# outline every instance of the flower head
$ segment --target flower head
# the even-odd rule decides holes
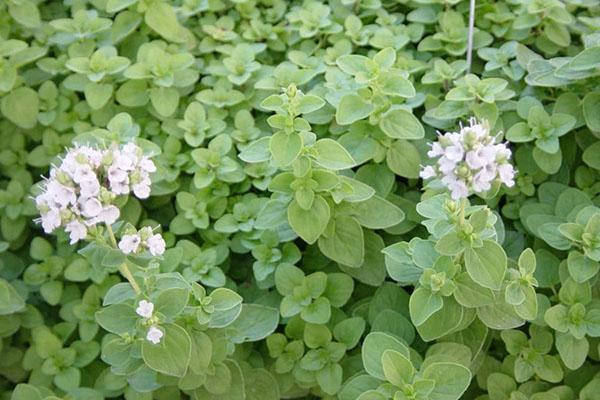
[[[154,310],[154,304],[151,302],[145,300],[141,300],[140,302],[139,300],[138,306],[136,309],[136,313],[140,316],[146,318],[151,318]]]
[[[438,159],[435,164],[423,167],[420,173],[421,178],[426,179],[436,178],[443,186],[449,190],[453,199],[465,198],[474,193],[483,193],[491,189],[494,183],[502,183],[509,187],[514,185],[515,170],[509,161],[511,152],[506,143],[495,143],[495,137],[491,136],[489,126],[486,121],[478,122],[475,118],[471,118],[468,126],[461,127],[460,132],[451,132],[438,135],[438,141],[433,143],[427,156]]]
[[[87,146],[76,146],[68,150],[58,166],[53,166],[47,179],[42,184],[43,192],[35,197],[35,203],[41,217],[39,221],[47,234],[61,227],[69,234],[71,245],[86,238],[90,228],[100,223],[113,224],[120,217],[120,210],[113,202],[117,196],[132,193],[139,198],[147,198],[150,194],[150,174],[156,170],[154,163],[148,157],[143,155],[142,149],[132,142],[122,146],[114,145],[106,149],[98,149]]]
[[[151,343],[156,344],[160,343],[161,340],[164,335],[163,331],[159,329],[159,328],[155,326],[151,326],[148,330],[147,332],[146,339],[151,342]]]

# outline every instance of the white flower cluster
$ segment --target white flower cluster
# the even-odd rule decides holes
[[[146,319],[152,318],[154,310],[154,303],[144,300],[138,302],[138,306],[135,311],[140,316]],[[152,324],[149,328],[146,335],[147,340],[154,344],[158,344],[161,340],[164,335],[163,331],[156,326]]]
[[[146,249],[154,256],[162,255],[164,253],[166,245],[163,237],[159,234],[154,234],[152,228],[148,227],[142,227],[139,231],[132,233],[123,235],[118,244],[119,249],[125,254],[138,253]]]
[[[424,179],[437,178],[450,192],[453,199],[465,198],[474,193],[482,193],[491,189],[493,183],[498,182],[502,183],[509,187],[514,185],[515,170],[510,162],[511,152],[506,143],[495,143],[495,137],[491,136],[489,126],[486,121],[478,122],[475,118],[471,118],[468,126],[461,126],[460,132],[450,132],[438,135],[438,141],[433,143],[431,150],[427,153],[429,157],[438,159],[435,165],[423,167],[419,175]]]
[[[45,232],[50,233],[61,227],[70,235],[71,245],[86,237],[89,229],[99,223],[112,224],[117,220],[120,214],[119,209],[113,204],[116,195],[125,195],[131,192],[138,198],[147,198],[150,194],[150,174],[156,170],[154,163],[148,157],[143,155],[142,149],[133,143],[122,146],[115,145],[110,148],[101,150],[86,146],[78,146],[70,149],[64,157],[60,165],[52,168],[49,176],[43,184],[43,192],[34,199],[41,216],[40,221]]]

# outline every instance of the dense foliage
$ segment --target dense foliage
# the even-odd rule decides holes
[[[600,5],[597,0],[477,0],[472,65],[467,64],[469,0],[53,0],[3,0],[0,9],[0,398],[16,400],[123,398],[127,400],[274,400],[282,398],[358,400],[594,400],[600,390]]]

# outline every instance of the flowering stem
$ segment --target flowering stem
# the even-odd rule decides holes
[[[128,280],[137,295],[141,293],[141,289],[140,288],[128,267],[126,263],[122,263],[119,267],[119,270],[122,275]]]
[[[466,203],[465,199],[461,199],[460,202],[459,224],[460,228],[461,227],[464,225],[465,221],[465,213]]]
[[[140,294],[141,290],[140,288],[128,267],[126,261],[119,266],[119,270],[122,276],[126,278],[134,290],[136,294]],[[114,247],[118,250],[118,246],[115,235],[110,224],[106,224],[108,234],[111,242]]]

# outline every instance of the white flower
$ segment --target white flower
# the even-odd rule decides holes
[[[95,217],[101,212],[103,208],[101,203],[98,199],[94,197],[83,199],[81,209],[83,215],[88,218]]]
[[[154,304],[151,302],[145,300],[141,300],[140,302],[139,300],[138,306],[136,309],[136,313],[140,316],[145,318],[149,318],[152,316],[154,309]]]
[[[128,235],[123,235],[121,239],[118,244],[119,249],[125,254],[136,253],[138,250],[141,243],[141,240],[138,234],[126,234]]]
[[[126,254],[139,252],[142,249],[147,249],[152,256],[158,256],[163,254],[166,247],[166,243],[160,234],[154,234],[151,227],[146,226],[140,229],[137,233],[124,235],[119,244],[119,248]]]
[[[156,171],[156,167],[153,161],[146,157],[143,157],[139,164],[141,169],[146,172],[151,173]]]
[[[420,172],[420,177],[423,179],[428,179],[436,176],[436,172],[434,168],[431,166],[425,166]]]
[[[442,146],[438,142],[434,142],[433,144],[432,142],[431,150],[426,154],[430,157],[438,157],[444,154],[444,150]]]
[[[498,167],[498,172],[501,182],[507,186],[510,187],[514,186],[515,182],[514,181],[515,172],[511,165],[509,164],[503,164]]]
[[[108,206],[104,207],[94,220],[94,224],[95,223],[101,222],[106,224],[111,225],[116,222],[120,215],[120,211],[117,207],[113,205]]]
[[[145,243],[150,253],[154,256],[161,255],[165,252],[166,244],[163,238],[160,234],[154,234],[148,238]]]
[[[136,196],[137,197],[141,199],[149,198],[151,189],[149,184],[143,182],[138,184],[133,185],[133,191]]]
[[[128,176],[127,171],[118,167],[114,165],[111,165],[108,169],[108,178],[111,183],[111,185],[114,181],[115,183],[122,182],[128,182]]]
[[[151,342],[151,343],[156,344],[160,343],[161,340],[164,335],[162,331],[158,328],[155,326],[151,326],[148,330],[147,332],[146,339]]]
[[[41,216],[41,223],[43,228],[46,233],[51,233],[61,225],[61,220],[59,211],[55,209],[51,209]]]
[[[472,117],[469,125],[461,128],[460,132],[451,132],[438,135],[438,141],[432,144],[431,150],[427,153],[429,157],[438,158],[435,164],[423,167],[420,174],[421,178],[426,179],[434,178],[449,190],[454,199],[466,198],[473,193],[483,193],[489,191],[494,183],[500,183],[510,187],[514,185],[515,170],[509,162],[512,153],[505,143],[496,144],[486,121],[479,123]]]
[[[70,244],[73,244],[77,242],[86,238],[87,234],[87,229],[85,225],[77,220],[73,220],[65,225],[65,231],[70,234]]]
[[[461,144],[455,144],[457,145],[453,145],[446,147],[444,154],[446,158],[452,161],[456,162],[461,161],[464,155],[464,150]]]
[[[72,188],[65,186],[56,180],[49,180],[46,186],[46,196],[58,205],[64,207],[70,204],[75,204],[77,197],[75,192]]]

